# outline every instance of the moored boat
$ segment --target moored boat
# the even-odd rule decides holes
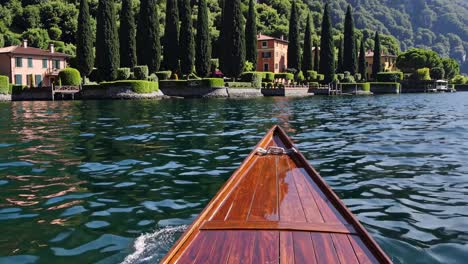
[[[316,171],[311,166],[280,127],[274,126],[226,183],[185,233],[181,237],[160,263],[340,263],[392,263],[390,259]]]

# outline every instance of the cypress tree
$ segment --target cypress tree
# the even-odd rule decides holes
[[[248,13],[245,31],[246,45],[246,60],[252,63],[255,70],[257,67],[257,23],[255,6],[255,2],[254,0],[250,0]]]
[[[312,27],[313,27],[311,19],[311,14],[309,13],[307,20],[307,22],[304,39],[303,59],[302,60],[302,69],[304,72],[308,71],[313,70],[313,61],[312,48],[313,44],[312,39]]]
[[[320,56],[320,54],[318,42],[315,43],[314,60],[314,71],[319,72]]]
[[[319,69],[320,73],[325,75],[324,80],[325,83],[330,83],[333,81],[335,73],[335,60],[333,40],[332,33],[331,19],[329,13],[329,5],[326,3],[325,7],[322,24],[320,55],[320,64]]]
[[[147,65],[150,72],[155,72],[159,70],[160,64],[161,50],[159,28],[159,18],[157,6],[157,0],[141,0],[140,5],[140,9],[137,30],[137,35],[136,39],[137,43],[137,55],[139,65]]]
[[[96,64],[99,72],[99,76],[101,80],[109,81],[117,79],[117,71],[120,65],[119,48],[118,35],[116,21],[116,12],[113,0],[99,0],[97,20],[96,55],[97,53]]]
[[[197,25],[196,48],[196,68],[197,74],[201,77],[206,77],[210,74],[211,54],[211,41],[209,31],[208,23],[209,23],[207,3],[206,0],[199,0],[197,20]]]
[[[94,34],[91,23],[91,19],[90,15],[89,10],[88,0],[80,0],[80,8],[78,20],[78,27],[76,41],[76,61],[77,67],[83,77],[83,82],[85,82],[85,77],[89,75],[93,69],[94,65],[94,49],[93,51]]]
[[[340,38],[338,50],[338,57],[337,70],[335,70],[339,73],[343,73],[344,72],[343,63],[343,47],[344,45],[343,40],[344,39]]]
[[[183,0],[183,5],[181,9],[181,21],[180,38],[179,36],[180,44],[180,49],[179,56],[180,54],[181,74],[187,75],[193,72],[194,65],[195,61],[195,46],[193,33],[192,18],[192,13],[190,4],[190,0]]]
[[[372,71],[373,79],[375,79],[378,73],[382,71],[381,54],[381,50],[380,37],[378,32],[376,32],[374,42],[375,42],[374,49],[373,63],[372,67]]]
[[[291,68],[299,70],[300,68],[300,53],[299,30],[299,16],[297,6],[295,0],[293,0],[291,11],[289,29],[289,39],[288,37],[289,42],[287,54],[288,68]]]
[[[175,72],[177,72],[179,68],[179,52],[186,52],[179,49],[179,19],[178,0],[166,0],[166,13],[164,39],[163,43],[164,47],[163,54],[163,68]]]
[[[344,39],[343,62],[343,71],[349,71],[353,76],[357,71],[356,67],[357,63],[356,50],[357,49],[356,45],[354,25],[354,22],[352,14],[352,10],[350,4],[348,6],[345,18],[344,31]]]
[[[361,75],[362,81],[365,81],[367,78],[366,74],[367,70],[365,55],[365,42],[364,37],[361,41],[360,47],[359,58],[359,72]]]
[[[216,48],[218,55],[219,65],[221,70],[224,71],[224,56],[225,58],[224,49],[224,31],[225,31],[224,27],[224,23],[225,11],[224,13],[225,7],[225,2],[224,0],[220,0],[219,2],[221,9],[221,25],[220,30],[219,28],[220,34],[217,43]]]
[[[122,0],[122,6],[120,18],[120,28],[119,32],[120,44],[120,63],[121,67],[125,67],[132,68],[137,65],[136,50],[136,26],[134,17],[133,6],[132,0]]]
[[[223,52],[222,68],[225,75],[232,77],[237,77],[244,71],[245,55],[245,38],[242,21],[241,0],[232,0],[228,1],[225,1],[224,5],[223,32],[224,51]]]

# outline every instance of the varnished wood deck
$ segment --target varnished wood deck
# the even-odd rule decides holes
[[[300,153],[285,155],[272,155],[260,156],[252,152],[240,167],[166,256],[161,263],[263,263],[267,264],[282,263],[392,263],[362,226]],[[288,149],[294,146],[280,127],[274,127],[256,147],[278,146]]]

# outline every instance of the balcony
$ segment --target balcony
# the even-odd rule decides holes
[[[60,69],[53,68],[49,68],[48,70],[47,68],[46,75],[49,76],[58,76],[60,71]]]

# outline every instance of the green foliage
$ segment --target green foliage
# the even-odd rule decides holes
[[[317,80],[317,75],[318,75],[316,71],[307,71],[306,74],[306,79],[309,81]]]
[[[48,30],[48,34],[50,38],[50,39],[55,40],[60,40],[62,34],[62,30],[59,28],[54,26],[54,27],[49,28]]]
[[[460,66],[458,62],[454,59],[448,58],[444,58],[443,60],[442,58],[442,63],[445,74],[445,78],[447,79],[451,79],[453,78],[460,73]]]
[[[180,52],[179,47],[179,17],[178,0],[166,0],[166,10],[165,14],[166,16],[165,23],[164,40],[163,44],[164,48],[163,55],[163,68],[166,70],[170,70],[174,72],[177,72],[179,68],[179,53],[183,53],[186,51]]]
[[[172,72],[170,71],[160,71],[155,73],[159,80],[169,80],[171,76]]]
[[[192,11],[190,5],[190,0],[183,0],[182,2],[183,4],[181,8],[181,24],[179,40],[180,40],[179,47],[180,47],[179,56],[181,67],[181,73],[185,75],[192,73],[194,69],[195,65],[195,45],[193,32],[192,19]]]
[[[144,80],[125,80],[127,81],[123,81],[105,82],[100,84],[102,88],[110,89],[115,88],[128,87],[134,92],[138,94],[142,94],[151,93],[159,90],[159,84],[156,82],[152,82]]]
[[[452,84],[460,84],[458,85],[468,84],[468,76],[466,76],[458,75],[454,77],[451,81]]]
[[[416,71],[416,74],[417,80],[423,80],[421,81],[431,80],[430,71],[430,69],[428,68],[421,68]]]
[[[290,81],[294,79],[294,74],[290,73],[276,73],[275,76],[275,80],[278,79],[282,79]]]
[[[134,76],[136,80],[148,80],[149,70],[148,66],[144,65],[140,66],[136,66],[133,68]]]
[[[85,77],[90,74],[93,69],[94,65],[94,49],[93,44],[95,36],[94,31],[92,27],[90,13],[88,4],[88,0],[80,0],[80,10],[78,18],[78,28],[76,40],[76,61],[75,66],[80,72]]]
[[[361,78],[360,79],[365,81],[367,76],[366,77],[367,71],[367,66],[365,56],[365,49],[364,44],[365,46],[364,37],[361,41],[359,52],[358,66],[358,70],[361,76]]]
[[[225,85],[226,87],[233,88],[253,88],[251,82],[226,82]]]
[[[21,38],[24,39],[28,40],[28,46],[46,49],[50,40],[47,30],[38,28],[30,28],[22,34]]]
[[[343,55],[343,51],[344,47],[343,40],[341,37],[339,41],[338,52],[338,56],[336,68],[336,72],[342,72],[344,71],[343,60],[344,59]]]
[[[371,87],[370,83],[367,82],[363,83],[348,83],[344,82],[346,83],[341,83],[343,91],[344,90],[352,90],[357,88],[358,91],[364,91],[369,92]]]
[[[243,26],[241,6],[241,0],[233,0],[231,1],[227,1],[223,4],[225,5],[223,10],[224,14],[223,20],[222,35],[223,36],[222,43],[224,48],[223,51],[223,57],[221,61],[222,72],[228,76],[235,77],[239,76],[242,72],[244,68],[245,56],[245,34]]]
[[[379,32],[377,32],[375,33],[374,42],[374,46],[373,53],[374,51],[372,70],[372,75],[374,79],[375,79],[378,73],[381,72],[382,72],[382,64],[381,57],[382,51],[380,41],[380,37]]]
[[[61,85],[68,85],[77,86],[81,84],[81,77],[80,73],[77,69],[71,68],[65,68],[59,72],[59,78],[61,81]]]
[[[344,74],[344,78],[341,81],[344,83],[354,83],[356,82],[353,74],[352,76],[350,72],[346,71]]]
[[[10,90],[9,78],[6,76],[1,76],[0,74],[0,94],[9,94],[11,93]]]
[[[337,80],[341,82],[344,78],[344,74],[339,74],[341,73],[337,74],[336,75]]]
[[[246,24],[245,30],[246,52],[246,60],[252,63],[253,69],[257,68],[257,22],[255,6],[257,1],[251,0],[249,2],[249,7]]]
[[[379,72],[376,77],[376,81],[379,82],[399,82],[399,81],[403,80],[403,72]]]
[[[305,33],[304,38],[304,46],[303,53],[302,66],[302,70],[306,72],[309,71],[313,70],[313,57],[312,52],[313,40],[312,36],[313,32],[313,27],[311,14],[309,13],[308,15]]]
[[[203,84],[208,87],[223,87],[225,86],[224,79],[220,78],[206,78],[202,80]]]
[[[313,62],[314,67],[314,71],[319,72],[320,58],[320,53],[318,41],[317,41],[315,45],[314,54],[314,64]]]
[[[196,58],[195,62],[197,74],[202,77],[205,77],[209,75],[211,67],[211,42],[209,28],[209,17],[208,13],[207,0],[200,0],[199,2],[197,20],[196,50]]]
[[[123,67],[125,68],[119,68],[117,71],[117,80],[128,80],[130,77],[131,73],[131,69],[129,68]]]
[[[303,72],[301,71],[299,71],[296,76],[296,81],[300,84],[301,84],[305,81],[305,77]]]
[[[265,82],[274,82],[275,78],[275,74],[272,72],[263,72],[264,75],[262,81]]]
[[[249,61],[245,61],[244,66],[244,71],[248,71],[246,72],[253,71],[255,69],[253,63]]]
[[[444,79],[445,75],[445,71],[444,68],[440,67],[437,67],[430,69],[430,76],[435,80],[439,80]]]
[[[260,88],[261,86],[262,80],[265,75],[264,72],[245,72],[241,74],[240,77],[241,82],[251,82],[251,86],[254,88]]]
[[[355,80],[358,82],[362,81],[362,75],[360,73],[356,73],[354,76]]]
[[[435,52],[430,50],[419,49],[415,49],[411,49],[399,55],[397,59],[396,66],[404,72],[413,72],[418,69],[423,68],[428,68],[430,69],[436,67],[443,67],[442,61],[439,55]]]
[[[99,71],[100,78],[101,80],[112,81],[117,79],[117,70],[120,66],[119,46],[116,19],[116,13],[114,0],[99,0],[99,3],[97,19],[96,46],[96,65]]]
[[[320,61],[319,72],[324,75],[324,83],[330,83],[333,81],[333,77],[335,73],[335,57],[332,32],[331,20],[329,8],[329,4],[326,4],[325,7],[324,14],[322,22],[321,43],[320,48]]]
[[[300,15],[295,0],[292,1],[290,18],[289,23],[289,38],[288,36],[289,43],[287,52],[287,56],[288,68],[299,69],[301,68],[300,57],[301,52],[300,47],[299,31],[300,31],[299,25]]]
[[[356,42],[356,38],[355,34],[354,23],[351,6],[349,4],[348,6],[345,19],[344,38],[343,61],[343,71],[349,71],[353,76],[357,71],[356,67],[357,65],[357,58],[356,49],[357,51]]]
[[[132,68],[137,65],[136,48],[136,30],[135,15],[133,9],[133,0],[122,0],[122,4],[120,16],[119,40],[120,42],[120,63],[121,67],[125,67]]]
[[[159,29],[159,14],[156,0],[140,0],[140,11],[138,17],[137,34],[136,38],[137,46],[137,60],[139,65],[147,65],[150,72],[154,72],[159,71],[161,55],[161,49]]]

